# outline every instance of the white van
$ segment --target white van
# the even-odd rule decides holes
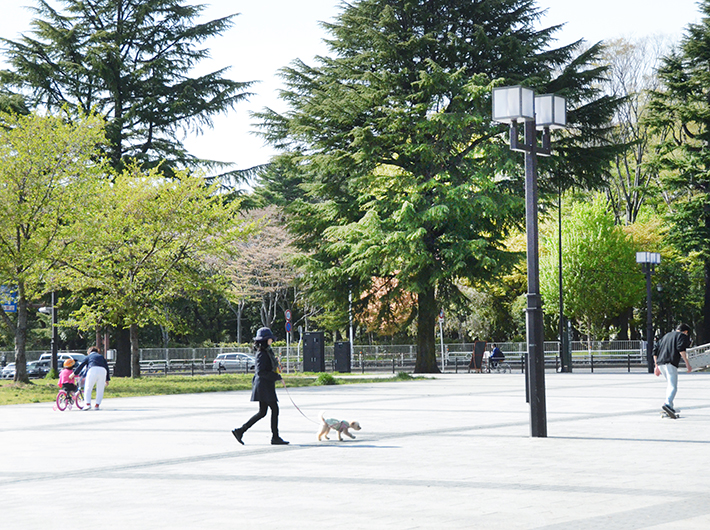
[[[59,369],[61,369],[65,360],[72,358],[74,359],[77,365],[83,361],[86,357],[86,355],[81,353],[67,352],[57,352],[57,361]],[[49,360],[50,362],[52,357],[51,353],[45,353],[40,356],[39,361]]]

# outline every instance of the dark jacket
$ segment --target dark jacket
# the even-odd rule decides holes
[[[85,368],[84,373],[89,369],[94,366],[98,366],[102,367],[106,369],[106,381],[110,381],[110,370],[107,362],[105,358],[100,354],[96,352],[93,352],[84,359],[74,370],[75,375],[80,375],[83,369]]]
[[[677,331],[672,331],[663,336],[654,346],[653,354],[657,357],[656,361],[658,365],[670,364],[678,368],[681,358],[680,352],[684,352],[691,344],[690,338],[684,333]]]
[[[269,347],[257,351],[256,358],[255,369],[256,373],[253,379],[251,401],[274,402],[278,401],[275,389],[275,382],[282,379],[281,375],[277,371],[278,367],[277,362],[272,349]]]

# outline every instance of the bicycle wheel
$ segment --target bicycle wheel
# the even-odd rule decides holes
[[[83,392],[80,387],[75,393],[74,396],[74,401],[79,410],[83,409],[85,404]]]
[[[56,399],[56,403],[57,407],[60,411],[62,411],[66,410],[67,406],[67,395],[65,390],[61,390],[58,394]]]

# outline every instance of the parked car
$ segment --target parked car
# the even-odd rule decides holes
[[[45,377],[50,370],[51,366],[47,361],[32,361],[27,363],[27,373],[28,377],[33,378],[41,378]]]
[[[244,372],[255,369],[255,359],[253,356],[243,353],[221,353],[213,360],[213,370],[219,373],[226,372]]]
[[[26,370],[29,378],[44,378],[50,370],[51,366],[48,361],[31,361],[26,364]],[[10,363],[0,372],[0,376],[4,379],[14,379],[16,368],[16,363]]]
[[[51,360],[39,360],[37,362],[38,366],[45,372],[45,376],[51,369]]]
[[[70,358],[73,358],[77,364],[81,363],[86,357],[86,355],[81,353],[67,352],[58,352],[57,357],[58,367],[59,371],[62,368],[64,361]],[[45,353],[40,356],[39,361],[49,361],[51,364],[51,353]]]
[[[15,375],[15,363],[8,363],[2,370],[0,373],[0,377],[2,377],[2,379],[13,379]]]

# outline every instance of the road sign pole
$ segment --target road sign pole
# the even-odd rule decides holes
[[[441,346],[441,363],[442,369],[441,367],[442,374],[445,370],[445,351],[444,347],[443,328],[444,317],[445,318],[443,309],[440,310],[439,317],[440,336]]]
[[[286,350],[286,373],[290,373],[290,342],[292,327],[291,319],[292,315],[291,311],[288,308],[285,312],[285,316],[286,322],[285,326],[286,330],[286,343],[287,341]]]

